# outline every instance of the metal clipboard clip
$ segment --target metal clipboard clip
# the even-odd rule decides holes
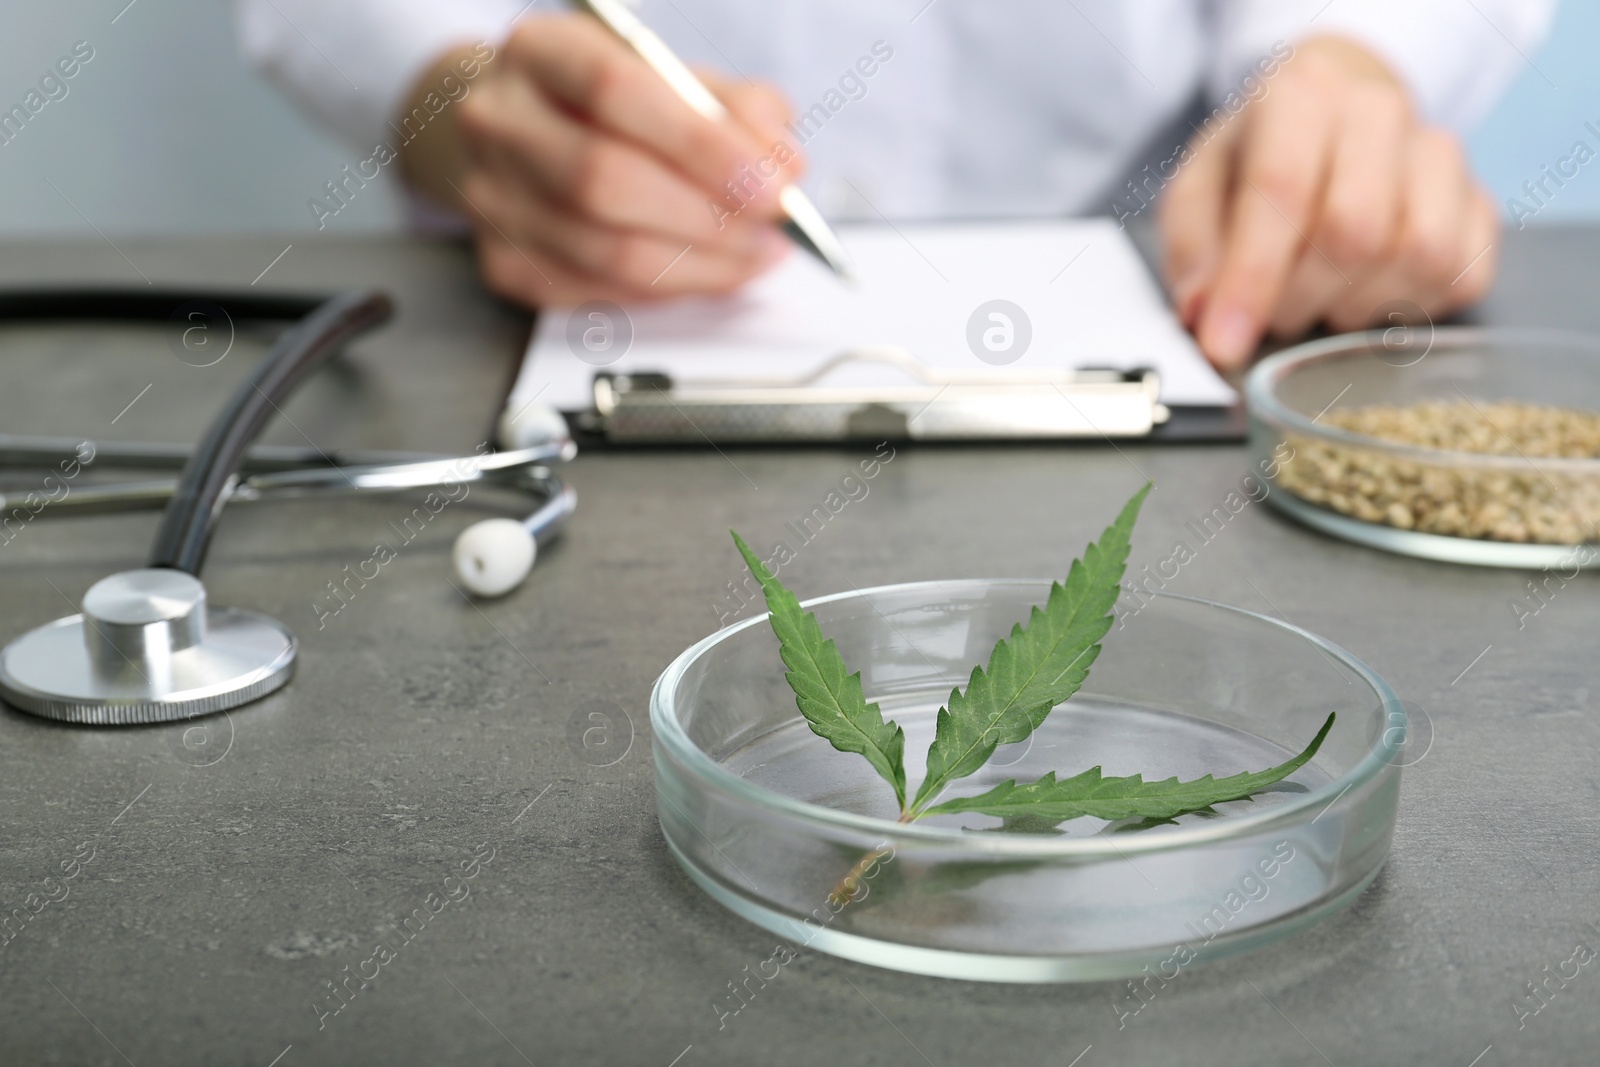
[[[964,372],[928,367],[903,348],[877,347],[843,352],[809,374],[788,381],[678,380],[660,372],[596,373],[593,383],[594,407],[583,426],[619,443],[704,443],[825,442],[859,439],[969,440],[1142,437],[1169,418],[1168,408],[1160,402],[1157,372],[1096,369],[1049,371]],[[863,363],[888,364],[904,370],[911,381],[904,385],[861,387],[818,384],[839,367]]]

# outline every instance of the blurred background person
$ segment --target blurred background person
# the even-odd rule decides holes
[[[1160,217],[1175,304],[1217,358],[1236,355],[1246,325],[1295,333],[1309,317],[1350,326],[1382,301],[1367,296],[1413,296],[1435,313],[1469,300],[1491,277],[1498,241],[1471,246],[1484,204],[1460,183],[1423,181],[1426,170],[1466,178],[1475,169],[1515,228],[1596,216],[1600,192],[1573,143],[1594,137],[1586,104],[1600,91],[1600,71],[1586,59],[1600,34],[1600,9],[1565,5],[1542,51],[1549,2],[1368,1],[1010,4],[994,12],[958,0],[904,4],[772,3],[745,11],[705,0],[646,1],[641,10],[680,54],[722,73],[742,119],[761,126],[759,82],[773,82],[795,112],[787,131],[806,188],[838,220],[1115,214],[1139,227]],[[9,236],[72,233],[122,244],[122,235],[395,230],[416,214],[405,189],[419,189],[482,233],[484,274],[498,290],[530,303],[552,299],[551,288],[600,286],[626,294],[734,286],[761,267],[774,245],[741,223],[758,216],[757,205],[697,243],[655,286],[647,286],[690,241],[650,245],[661,233],[675,239],[689,218],[612,220],[559,203],[563,223],[523,234],[477,185],[516,187],[490,149],[474,149],[504,133],[451,141],[461,116],[512,90],[493,89],[485,75],[530,86],[525,92],[549,100],[509,35],[522,4],[346,3],[131,4],[110,13],[82,2],[11,12],[0,68],[14,70],[0,104],[12,116],[0,143],[0,227]],[[398,129],[450,51],[484,42],[495,58],[407,143]],[[234,38],[323,125],[310,124],[236,59]],[[1473,169],[1448,156],[1509,79],[1515,87],[1469,140]],[[546,190],[507,198],[527,211],[558,201]],[[1440,197],[1416,197],[1393,177],[1397,166]],[[1310,145],[1250,152],[1289,131]],[[570,103],[559,108],[586,130],[604,130]],[[380,140],[396,158],[370,163]]]
[[[946,219],[1112,213],[1125,220],[1158,199],[1166,283],[1180,315],[1219,366],[1241,365],[1265,334],[1292,337],[1321,322],[1339,330],[1361,328],[1385,301],[1407,300],[1442,315],[1478,299],[1493,280],[1497,207],[1473,177],[1459,134],[1486,112],[1549,27],[1553,0],[1421,0],[1399,5],[1379,0],[1123,0],[1119,2],[978,4],[965,0],[866,5],[842,0],[644,0],[639,13],[679,53],[695,60],[736,121],[721,125],[699,117],[620,42],[581,14],[528,15],[519,0],[355,0],[330,7],[310,0],[242,0],[242,35],[252,59],[311,113],[361,146],[393,143],[409,185],[473,225],[483,277],[497,293],[526,304],[729,292],[769,267],[785,250],[772,226],[777,188],[799,176],[834,219]]]

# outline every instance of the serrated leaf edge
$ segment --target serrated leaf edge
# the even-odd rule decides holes
[[[1175,776],[1152,782],[1144,782],[1141,774],[1104,779],[1100,765],[1066,779],[1057,780],[1055,770],[1019,787],[1015,779],[1008,779],[984,793],[971,797],[958,797],[926,809],[922,815],[977,813],[1002,818],[1029,814],[1056,823],[1087,815],[1108,820],[1136,817],[1171,817],[1232,800],[1243,799],[1286,778],[1315,757],[1335,722],[1336,714],[1331,712],[1324,724],[1304,750],[1284,763],[1259,772],[1243,772],[1219,780],[1208,774],[1188,782],[1180,782]],[[1207,800],[1172,809],[1170,813],[1134,810],[1118,813],[1104,807],[1097,811],[1086,810],[1064,815],[1042,814],[1026,805],[1007,806],[1001,813],[999,804],[1020,790],[1052,785],[1066,788],[1080,782],[1092,782],[1095,786],[1105,782],[1136,783],[1158,789],[1175,785],[1186,788],[1209,782],[1217,788],[1242,779],[1239,787],[1219,788]],[[1037,801],[1032,808],[1070,805],[1081,806],[1115,803],[1120,800],[1132,804],[1161,798],[1158,793],[1148,798],[1105,798],[1099,802],[1092,796]]]
[[[1100,538],[1086,546],[1082,558],[1073,559],[1066,581],[1054,581],[1043,607],[1034,604],[1026,623],[1015,623],[1009,634],[997,642],[985,666],[974,666],[965,690],[953,689],[949,701],[936,713],[935,744],[943,734],[954,717],[949,707],[981,680],[992,677],[997,659],[1004,649],[1011,651],[1013,644],[1044,617],[1058,594],[1065,596],[1071,584],[1074,572],[1087,573],[1091,566],[1090,557],[1110,554],[1111,545],[1101,545],[1116,533],[1126,542],[1113,568],[1119,572],[1110,586],[1120,592],[1120,578],[1126,567],[1126,559],[1131,547],[1132,530],[1144,501],[1154,484],[1148,482],[1135,493],[1101,534]],[[948,775],[937,778],[931,773],[926,776],[914,795],[912,812],[925,811],[920,806],[935,798],[952,782],[967,775]],[[1088,657],[1083,678],[1073,688],[1074,693],[1080,688],[1101,649],[1099,642],[1109,630],[1111,617],[1108,613],[1104,631],[1056,676],[1056,681],[1074,669],[1081,660]],[[1014,702],[1006,705],[978,734],[979,742],[969,746],[950,761],[950,766],[957,766],[978,747],[1001,717],[1014,708]],[[1053,701],[1047,706],[1039,705],[1031,710],[1040,712],[1039,721],[1063,701]],[[1048,653],[1026,682],[1017,688],[1019,693],[1026,690],[1049,657]],[[1061,640],[1065,640],[1076,625],[1075,621],[1064,624]],[[1104,583],[1088,586],[1083,600],[1089,600],[1095,588],[1104,588]],[[1102,561],[1096,559],[1093,563],[1097,570]]]
[[[729,530],[740,553],[761,586],[769,607],[769,624],[780,641],[780,656],[789,669],[785,676],[796,698],[796,705],[814,732],[840,751],[861,756],[893,787],[899,808],[905,809],[904,729],[891,720],[883,720],[880,706],[865,700],[859,671],[850,672],[833,639],[824,635],[814,613],[801,608],[797,597],[770,571],[737,532]],[[819,724],[807,711],[804,700],[807,696],[821,705],[833,707],[832,714],[888,767],[888,773],[866,752],[841,747],[818,728]],[[843,707],[842,697],[853,697],[854,710],[862,714],[875,713],[880,724],[892,731],[886,746],[858,726]],[[828,684],[826,667],[811,650],[814,645],[824,657],[830,657],[845,683],[843,694]],[[796,643],[786,640],[780,629],[780,617],[799,631]],[[789,656],[805,657],[813,676],[808,678],[799,672]],[[809,690],[819,688],[826,699]]]

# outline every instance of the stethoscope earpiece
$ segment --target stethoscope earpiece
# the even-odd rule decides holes
[[[462,532],[455,541],[452,552],[452,563],[457,577],[470,593],[480,597],[491,598],[505,595],[522,583],[533,567],[540,543],[558,534],[577,508],[576,490],[563,482],[554,487],[547,503],[525,519],[495,518],[479,521]]]
[[[456,576],[469,592],[481,597],[499,597],[516,588],[530,573],[537,554],[537,543],[522,522],[502,517],[483,520],[465,529],[455,541],[452,552],[452,561]]]
[[[547,405],[536,402],[528,402],[515,412],[507,408],[497,422],[497,439],[500,446],[506,449],[520,449],[536,447],[556,441],[570,439],[571,435],[566,419],[559,411]]]
[[[576,508],[576,494],[563,483],[550,501],[526,519],[492,518],[475,523],[459,534],[452,548],[452,564],[457,578],[472,595],[485,598],[501,597],[518,587],[530,573],[536,559],[540,540],[558,532]],[[509,408],[501,415],[496,434],[501,447],[509,449],[537,448],[571,440],[568,424],[560,412],[544,404],[529,402],[513,413]]]

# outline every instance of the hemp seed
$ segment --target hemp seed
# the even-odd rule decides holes
[[[1544,458],[1600,458],[1600,413],[1515,402],[1432,401],[1406,405],[1372,405],[1328,413],[1323,421],[1332,426],[1375,439],[1448,452],[1519,457],[1530,461],[1526,470],[1476,468],[1468,464],[1418,461],[1356,446],[1291,437],[1297,458],[1280,469],[1279,484],[1308,501],[1366,521],[1443,535],[1504,541],[1571,544],[1600,539],[1600,476],[1537,469],[1532,461]]]

